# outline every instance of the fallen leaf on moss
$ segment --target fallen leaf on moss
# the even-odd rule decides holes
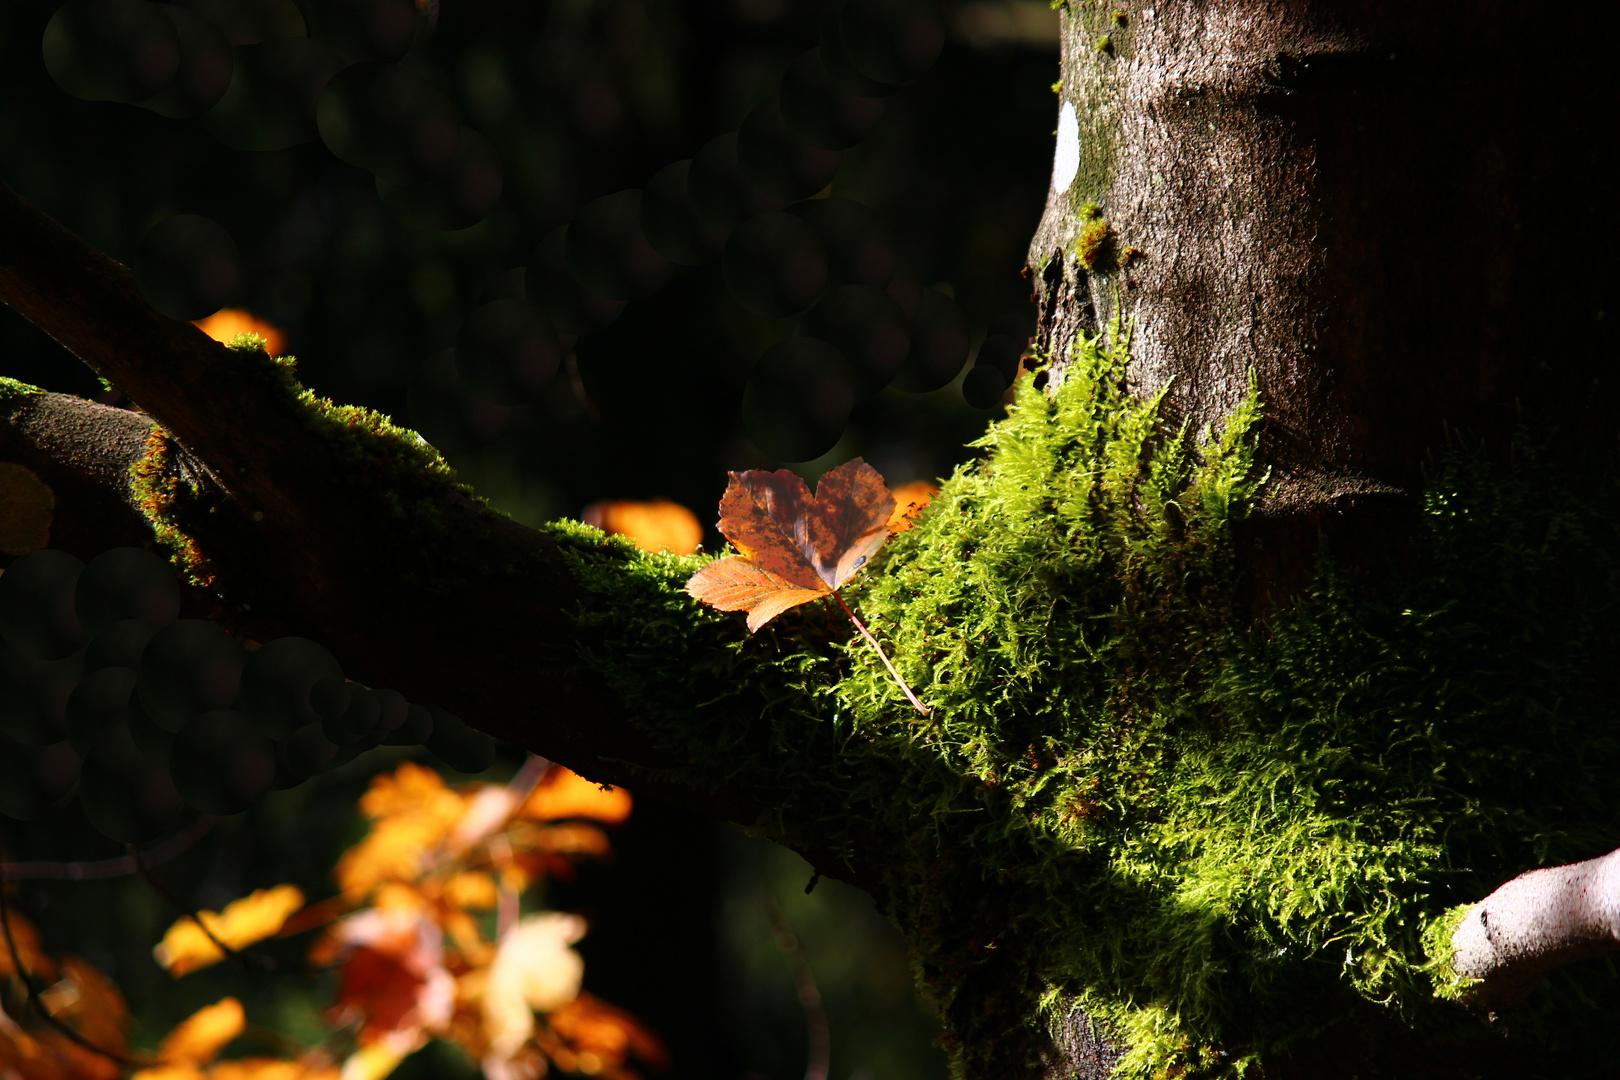
[[[800,477],[788,470],[733,473],[721,504],[720,530],[742,554],[717,560],[700,569],[687,583],[687,593],[724,611],[747,610],[749,631],[754,632],[785,610],[832,594],[852,577],[889,536],[888,522],[896,504],[880,474],[858,457],[823,474],[814,497]]]

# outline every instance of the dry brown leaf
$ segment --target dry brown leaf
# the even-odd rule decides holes
[[[198,917],[208,929],[208,933],[188,916],[175,922],[152,952],[156,961],[172,975],[179,977],[222,960],[224,955],[209,935],[235,951],[276,934],[291,915],[304,905],[303,893],[293,885],[282,885],[271,889],[258,891],[228,905],[219,913],[200,911]]]
[[[784,610],[830,594],[848,581],[889,536],[888,523],[895,502],[877,471],[857,458],[824,474],[813,497],[801,478],[787,470],[734,473],[721,503],[720,531],[738,548],[742,556],[717,560],[698,571],[687,583],[688,594],[723,610],[748,610],[748,629],[754,632]]]

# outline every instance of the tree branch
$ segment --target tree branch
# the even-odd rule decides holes
[[[581,559],[609,577],[636,557],[617,545],[565,542],[553,531],[529,529],[496,512],[456,483],[431,449],[374,414],[340,409],[302,391],[285,367],[261,352],[232,350],[147,306],[127,269],[98,252],[0,183],[0,297],[138,402],[149,417],[53,394],[22,396],[0,406],[0,457],[29,466],[58,494],[58,538],[78,555],[151,539],[153,531],[127,473],[131,463],[148,454],[154,420],[171,438],[165,476],[185,481],[166,523],[179,529],[195,575],[227,606],[220,620],[259,640],[290,633],[308,636],[330,647],[354,678],[450,709],[487,733],[562,762],[588,776],[751,824],[761,797],[700,779],[724,774],[724,761],[691,761],[656,745],[605,678],[592,678],[584,650],[605,644],[579,632],[582,619],[592,619],[598,638],[632,630],[640,614],[593,596],[578,578]],[[668,672],[670,704],[700,713],[689,666]]]
[[[1620,947],[1620,849],[1606,855],[1578,863],[1526,872],[1498,888],[1468,912],[1452,935],[1452,966],[1459,975],[1480,981],[1464,990],[1465,1002],[1494,1010],[1514,1004],[1557,968]]]

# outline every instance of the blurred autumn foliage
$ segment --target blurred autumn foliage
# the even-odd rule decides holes
[[[702,537],[702,527],[694,513],[682,505],[662,499],[645,502],[627,501],[603,501],[588,506],[582,515],[582,520],[610,534],[627,536],[643,550],[653,552],[667,550],[675,554],[691,554],[697,551]]]
[[[337,989],[324,1015],[330,1030],[325,1042],[269,1057],[219,1057],[250,1025],[241,1001],[228,996],[195,1012],[166,1035],[153,1055],[130,1053],[125,1000],[111,981],[80,958],[47,956],[32,924],[8,908],[5,913],[6,949],[0,953],[0,1076],[25,1080],[108,1080],[133,1073],[132,1080],[381,1080],[430,1039],[450,1041],[479,1063],[489,1080],[536,1080],[552,1071],[635,1080],[633,1064],[662,1068],[666,1057],[660,1041],[631,1015],[580,991],[585,963],[572,947],[587,931],[583,917],[525,907],[526,894],[548,878],[568,879],[579,859],[607,857],[611,848],[603,827],[623,823],[632,808],[629,794],[600,787],[533,756],[508,784],[477,783],[453,789],[433,770],[409,762],[374,779],[359,805],[371,828],[336,865],[336,895],[312,904],[291,884],[257,891],[215,911],[189,913],[171,926],[152,955],[176,979],[228,959],[248,965],[247,949],[270,938],[316,932],[304,973],[335,972]]]
[[[254,335],[263,339],[266,352],[272,356],[282,356],[286,337],[280,329],[268,322],[240,309],[226,308],[198,321],[194,324],[211,338],[227,344],[244,335]]]

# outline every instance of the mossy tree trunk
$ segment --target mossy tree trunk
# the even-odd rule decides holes
[[[1404,4],[1378,0],[1150,0],[1143,3],[1063,0],[1061,109],[1074,109],[1073,180],[1052,190],[1028,257],[1042,309],[1039,343],[1060,356],[1078,332],[1102,327],[1118,312],[1135,323],[1131,377],[1144,392],[1170,383],[1168,413],[1202,425],[1228,416],[1256,372],[1267,413],[1263,455],[1274,467],[1260,585],[1290,591],[1305,571],[1300,559],[1318,528],[1351,529],[1355,539],[1401,531],[1399,509],[1448,433],[1501,442],[1526,410],[1601,437],[1615,429],[1613,180],[1616,161],[1612,93],[1597,80],[1613,18],[1567,8],[1535,14],[1489,0]]]
[[[1459,437],[1501,450],[1523,424],[1552,426],[1601,456],[1614,453],[1616,432],[1615,315],[1615,116],[1593,44],[1613,28],[1566,8],[1542,22],[1492,0],[1409,5],[1376,0],[1062,0],[1058,141],[1053,181],[1025,269],[1041,311],[1036,342],[1057,384],[1074,343],[1119,321],[1131,329],[1128,383],[1141,396],[1166,388],[1165,416],[1201,428],[1224,421],[1257,383],[1267,416],[1258,447],[1271,479],[1248,520],[1236,523],[1241,598],[1252,617],[1276,611],[1309,584],[1321,549],[1376,583],[1423,572],[1410,550],[1426,473]],[[1265,1075],[1351,1076],[1403,1062],[1413,1076],[1536,1073],[1536,1062],[1439,1051],[1397,1031],[1352,1027],[1274,1060]],[[1076,1009],[1051,1026],[1048,1077],[1107,1075],[1112,1047]],[[1607,923],[1567,947],[1585,955],[1614,945]]]
[[[801,612],[752,637],[680,591],[695,562],[644,556],[582,528],[522,529],[462,490],[407,432],[304,394],[285,365],[220,346],[146,308],[128,275],[10,195],[0,199],[0,295],[125,391],[147,416],[0,386],[0,459],[28,466],[55,491],[54,543],[84,556],[157,530],[192,576],[194,611],[261,640],[296,632],[327,642],[356,677],[441,706],[586,773],[723,815],[797,848],[820,870],[865,885],[907,934],[965,1076],[1104,1077],[1128,1048],[1139,1070],[1217,1075],[1251,1058],[1267,1077],[1528,1075],[1541,1061],[1535,1038],[1504,1048],[1432,1008],[1419,933],[1521,869],[1590,855],[1620,770],[1607,741],[1579,742],[1613,697],[1584,633],[1616,629],[1612,522],[1568,492],[1524,520],[1578,522],[1544,580],[1563,587],[1603,563],[1544,615],[1516,577],[1489,611],[1493,528],[1550,485],[1519,479],[1512,500],[1451,466],[1456,510],[1425,511],[1421,491],[1453,432],[1500,451],[1521,419],[1613,451],[1612,301],[1611,120],[1595,84],[1608,34],[1485,3],[1408,6],[1304,2],[1070,4],[1064,8],[1059,173],[1031,252],[1049,397],[1026,388],[982,467],[953,478],[921,527],[893,541],[851,594],[933,710],[923,723],[838,620]],[[1414,751],[1385,701],[1427,701],[1455,682],[1472,694],[1514,662],[1539,728],[1511,727],[1512,709],[1434,709],[1433,734]],[[1355,587],[1390,592],[1392,609],[1351,608],[1311,582],[1322,535]],[[1073,345],[1118,317],[1135,328],[1129,349]],[[1517,790],[1520,773],[1556,774],[1567,756],[1569,785]],[[1203,447],[1173,438],[1179,420],[1226,431]],[[1494,765],[1490,748],[1507,740],[1544,756]],[[1258,428],[1248,427],[1251,371],[1264,403]],[[150,483],[132,490],[125,469],[144,458]],[[1095,989],[1099,1020],[1076,1006]]]

